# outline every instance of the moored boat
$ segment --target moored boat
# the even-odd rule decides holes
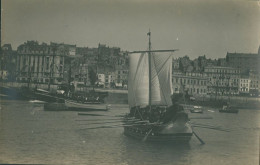
[[[172,92],[172,55],[167,53],[161,53],[164,52],[173,52],[177,50],[151,50],[151,39],[150,41],[151,32],[148,33],[149,39],[149,51],[140,51],[130,52],[129,57],[129,67],[128,90],[128,103],[130,107],[130,113],[125,117],[124,134],[130,137],[145,141],[168,142],[189,142],[193,134],[192,128],[189,122],[188,115],[184,112],[182,107],[177,104],[176,98],[171,98]],[[129,122],[130,117],[139,120],[138,122]]]
[[[190,110],[191,113],[203,113],[203,111],[202,107],[198,106],[193,106]]]
[[[65,100],[65,105],[69,110],[86,111],[108,111],[110,109],[110,105],[104,104],[87,103],[80,103],[73,100]]]
[[[45,103],[44,106],[44,110],[47,111],[67,111],[68,109],[68,107],[66,107],[65,103],[62,103],[54,102],[52,103]]]
[[[238,109],[237,109],[234,107],[227,106],[223,106],[223,108],[219,110],[219,112],[224,113],[238,113],[239,112]]]

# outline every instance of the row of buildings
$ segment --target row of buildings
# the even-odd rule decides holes
[[[29,84],[31,83],[42,84],[61,84],[73,82],[82,86],[95,85],[107,88],[127,88],[128,79],[128,53],[117,47],[111,47],[101,44],[94,48],[82,47],[61,43],[56,43],[50,42],[50,44],[42,43],[41,44],[36,41],[28,41],[18,46],[17,51],[13,50],[10,44],[3,45],[1,51],[1,62],[0,79],[4,80],[21,82]],[[207,59],[205,55],[192,60],[187,56],[173,60],[173,91],[177,93],[185,91],[192,95],[206,95],[210,94],[221,95],[232,95],[242,93],[247,94],[258,95],[260,83],[259,79],[260,63],[260,46],[256,54],[234,53],[227,53],[226,58],[213,59]]]
[[[3,45],[1,51],[1,62],[0,79],[7,81],[15,81],[29,84],[33,83],[38,84],[57,84],[72,83],[72,82],[86,86],[91,84],[89,73],[90,71],[99,76],[94,77],[96,84],[103,84],[105,87],[117,86],[123,87],[123,84],[127,82],[127,73],[125,68],[127,68],[127,52],[121,51],[120,48],[114,47],[111,48],[105,45],[99,44],[97,48],[79,47],[72,45],[61,43],[55,43],[51,42],[50,44],[42,43],[40,44],[36,41],[28,41],[18,46],[17,51],[12,50],[12,48],[10,44]],[[111,74],[111,78],[107,80],[100,79],[99,75],[106,75]]]
[[[204,55],[192,61],[186,56],[178,59],[173,59],[173,91],[176,93],[184,92],[185,91],[192,95],[234,95],[238,94],[251,95],[258,96],[260,87],[260,48],[259,46],[258,53],[253,54],[239,53],[227,53],[226,58],[222,59],[214,60],[206,59]]]

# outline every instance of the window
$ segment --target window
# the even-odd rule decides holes
[[[63,57],[60,57],[60,63],[62,66],[63,62]]]
[[[23,68],[26,64],[26,58],[23,58]]]
[[[46,57],[46,70],[49,70],[49,57]]]

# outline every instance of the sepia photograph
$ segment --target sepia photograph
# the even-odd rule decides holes
[[[0,164],[76,164],[99,165],[260,165],[260,0],[254,0],[1,0],[0,95]]]

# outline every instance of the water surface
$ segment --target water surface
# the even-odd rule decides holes
[[[131,165],[142,164],[156,164],[199,165],[203,164],[208,165],[228,165],[232,164],[243,165],[254,165],[259,163],[259,150],[260,110],[240,110],[238,114],[232,114],[220,113],[213,109],[206,109],[205,114],[188,114],[192,117],[202,117],[212,116],[214,119],[193,119],[192,122],[217,126],[232,130],[229,132],[217,131],[209,129],[195,128],[196,133],[207,143],[201,146],[200,143],[194,136],[188,145],[169,144],[156,144],[141,142],[124,136],[122,127],[111,128],[85,129],[107,125],[120,125],[120,123],[90,124],[94,122],[101,122],[105,120],[119,118],[112,116],[124,114],[128,112],[128,106],[125,104],[112,104],[112,109],[107,112],[91,112],[97,114],[103,114],[107,116],[81,116],[72,111],[54,112],[43,110],[43,104],[36,103],[25,101],[2,101],[0,105],[0,163],[20,163],[61,164],[102,164],[106,165],[115,164]]]

